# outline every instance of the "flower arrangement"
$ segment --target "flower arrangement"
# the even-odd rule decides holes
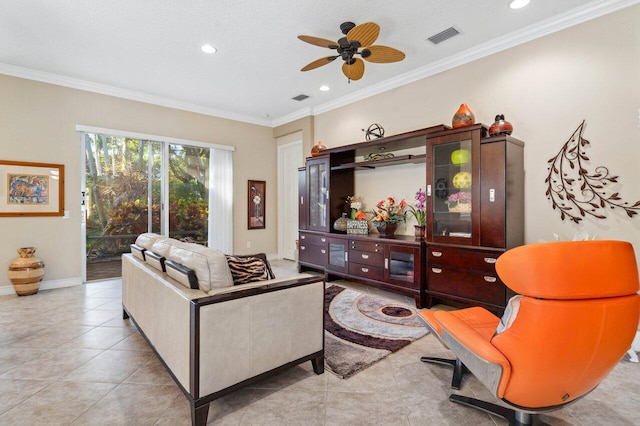
[[[397,203],[393,197],[387,197],[377,203],[375,209],[371,212],[373,216],[372,222],[377,228],[389,224],[396,224],[405,221],[406,217],[405,209],[408,205],[404,199]]]
[[[408,212],[413,215],[416,221],[419,226],[426,226],[426,208],[425,204],[426,200],[426,194],[420,187],[414,197],[416,201],[415,206],[408,205]]]
[[[471,204],[471,193],[466,191],[460,191],[450,195],[447,200],[446,203],[449,207],[453,207],[459,204]]]
[[[355,196],[347,196],[346,202],[351,210],[350,215],[350,219],[355,220],[366,220],[366,214],[361,211],[362,205],[362,197],[353,195]]]

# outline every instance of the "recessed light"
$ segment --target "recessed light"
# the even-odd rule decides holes
[[[530,0],[514,0],[509,3],[509,7],[512,9],[519,9],[526,6],[530,3]]]
[[[206,44],[202,46],[201,49],[204,53],[208,53],[209,54],[214,53],[218,50],[214,47],[210,45]]]
[[[329,91],[330,89],[330,87],[326,85],[323,85],[319,87],[319,90],[322,91]]]

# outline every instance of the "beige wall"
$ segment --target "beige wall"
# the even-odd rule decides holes
[[[513,136],[526,142],[525,153],[526,243],[555,239],[553,233],[570,240],[577,232],[585,232],[599,239],[619,239],[631,241],[640,256],[640,215],[630,219],[621,210],[607,210],[605,220],[587,218],[579,225],[562,220],[545,196],[545,179],[547,172],[547,160],[556,155],[584,118],[587,124],[584,137],[592,143],[585,151],[591,160],[586,166],[592,171],[597,166],[606,166],[620,181],[609,189],[619,191],[624,200],[633,203],[640,200],[640,132],[639,126],[640,88],[640,6],[636,6],[545,37],[474,62],[315,117],[315,138],[330,147],[363,141],[361,129],[375,122],[380,123],[390,135],[441,123],[450,124],[452,115],[461,103],[467,103],[475,114],[477,122],[492,124],[495,114],[502,113],[514,126]],[[369,207],[384,195],[412,198],[416,189],[424,184],[424,167],[410,166],[403,174],[395,168],[378,169],[374,172],[359,173],[356,182],[356,193],[364,196]]]
[[[77,124],[236,146],[234,161],[234,196],[236,208],[234,219],[234,251],[238,253],[255,252],[277,253],[276,143],[271,128],[233,121],[42,83],[0,75],[0,159],[64,164],[66,169],[66,185],[65,210],[69,210],[69,218],[54,217],[0,218],[0,270],[6,271],[10,262],[17,257],[16,247],[35,246],[38,250],[36,255],[44,260],[46,267],[45,282],[79,282],[82,258],[81,247],[80,180],[83,167],[79,137],[75,129]],[[265,230],[247,230],[247,214],[246,201],[247,179],[267,180],[267,222]],[[0,294],[3,286],[11,286],[5,272],[0,272]],[[246,249],[246,241],[252,241],[252,249]]]

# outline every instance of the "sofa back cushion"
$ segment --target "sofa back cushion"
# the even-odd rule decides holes
[[[167,258],[194,271],[198,279],[198,284],[200,289],[207,292],[213,288],[220,288],[233,286],[233,279],[226,260],[224,253],[216,249],[206,247],[195,244],[190,244],[183,243],[171,246]]]
[[[141,233],[136,239],[135,244],[147,250],[151,250],[154,242],[159,239],[167,238],[161,235],[153,233]]]

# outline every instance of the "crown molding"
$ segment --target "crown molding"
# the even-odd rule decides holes
[[[319,114],[333,110],[367,98],[440,73],[542,37],[631,6],[640,3],[640,0],[597,0],[589,3],[535,24],[520,29],[428,65],[357,91],[345,96],[312,108],[312,114]],[[282,119],[277,119],[284,124]]]
[[[85,80],[72,78],[46,72],[29,69],[8,64],[0,63],[0,74],[2,74],[71,88],[140,102],[197,113],[210,116],[264,126],[271,127],[271,121],[267,119],[258,118],[251,116],[243,115],[190,103],[178,101],[173,99],[162,97],[108,85],[91,82]]]

